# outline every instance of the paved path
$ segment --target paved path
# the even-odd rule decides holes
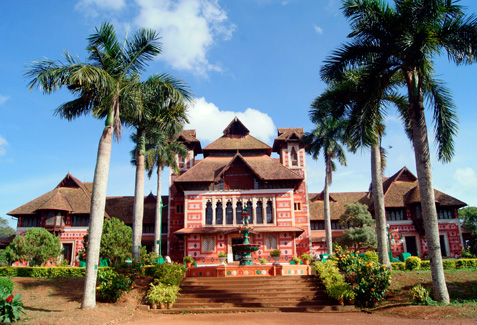
[[[149,314],[145,318],[137,319],[133,322],[121,323],[126,324],[146,325],[159,324],[163,325],[168,324],[234,324],[238,325],[257,324],[263,325],[268,324],[277,324],[290,325],[305,324],[309,325],[314,324],[388,324],[397,325],[436,324],[477,324],[477,320],[463,319],[442,320],[430,319],[411,319],[391,317],[361,313],[357,312],[349,313],[291,313],[271,312],[269,313],[244,313],[222,314],[185,314],[173,315]]]

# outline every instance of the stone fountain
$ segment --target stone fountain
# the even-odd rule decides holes
[[[241,231],[243,240],[243,244],[234,244],[233,246],[240,255],[240,265],[253,265],[252,256],[251,258],[251,253],[259,250],[261,245],[255,244],[251,244],[249,241],[249,233],[252,227],[250,227],[248,222],[250,215],[245,206],[242,212],[243,226],[241,226]]]

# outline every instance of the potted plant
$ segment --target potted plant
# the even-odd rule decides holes
[[[177,295],[178,295],[180,289],[179,286],[175,285],[167,285],[165,286],[163,302],[167,304],[167,308],[170,309],[177,299]]]
[[[274,264],[280,264],[278,263],[280,258],[281,252],[280,250],[276,249],[274,250],[270,253],[270,255],[274,260],[275,261]]]
[[[301,259],[302,259],[304,264],[306,265],[310,265],[309,264],[311,258],[310,254],[305,253],[301,255]]]
[[[227,254],[223,252],[220,252],[218,255],[218,257],[220,261],[221,264],[225,264],[225,262],[227,258]]]
[[[185,262],[187,267],[191,267],[192,264],[194,260],[193,258],[189,256],[186,256],[183,258],[184,264]]]
[[[155,285],[156,284],[151,283],[148,291],[146,295],[146,298],[149,303],[150,304],[152,309],[156,309],[158,305],[161,309],[165,309],[164,299],[164,291],[163,287],[159,284]]]
[[[259,260],[262,265],[265,265],[267,262],[265,258],[262,258]]]
[[[294,256],[291,261],[292,262],[297,265],[300,265],[301,260],[299,258],[295,256]],[[291,262],[290,264],[292,264]]]

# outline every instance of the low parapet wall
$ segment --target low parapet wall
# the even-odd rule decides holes
[[[310,275],[310,267],[306,265],[273,264],[269,265],[227,265],[207,266],[188,268],[186,273],[186,277],[240,277],[255,276],[253,277],[262,276],[275,276]]]

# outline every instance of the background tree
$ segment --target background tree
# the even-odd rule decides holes
[[[0,217],[0,238],[3,237],[9,237],[13,235],[15,235],[16,231],[11,227],[9,225],[7,220],[5,219]]]
[[[100,256],[102,257],[111,258],[112,263],[125,261],[130,255],[132,247],[132,229],[119,219],[113,217],[110,219],[105,219],[101,237]],[[88,247],[88,235],[84,235],[84,251],[87,251]]]
[[[329,198],[329,187],[332,182],[332,172],[336,170],[336,166],[332,159],[337,159],[341,165],[346,166],[346,159],[344,150],[340,143],[344,143],[345,139],[345,135],[346,121],[333,117],[329,113],[334,103],[329,101],[321,102],[318,97],[313,104],[310,113],[310,119],[315,125],[315,130],[304,134],[303,141],[306,145],[305,151],[310,154],[315,161],[322,152],[325,164],[325,184],[323,192],[326,242],[328,254],[333,254],[332,242],[330,209]]]
[[[343,246],[352,247],[357,251],[364,248],[375,248],[377,244],[377,238],[375,228],[375,222],[368,210],[367,205],[356,203],[354,204],[345,204],[346,208],[345,212],[340,217],[340,225],[348,228],[341,237],[337,239],[338,243]]]
[[[474,237],[466,242],[465,245],[469,253],[477,257],[477,207],[466,207],[458,210],[458,214],[463,226],[467,228],[471,233]],[[465,253],[463,252],[463,258]]]
[[[141,109],[125,112],[125,123],[135,128],[134,138],[135,148],[133,155],[133,161],[136,166],[135,193],[133,213],[133,234],[132,255],[134,259],[139,259],[142,234],[144,203],[144,180],[145,166],[146,144],[148,137],[153,136],[153,133],[168,132],[171,130],[181,129],[184,124],[188,122],[186,114],[187,106],[191,101],[193,96],[183,81],[168,74],[156,75],[149,76],[148,80],[141,84]]]
[[[26,77],[30,79],[29,84],[31,90],[36,87],[48,94],[65,87],[75,96],[74,100],[65,103],[57,108],[55,114],[70,120],[91,113],[98,118],[105,118],[105,125],[99,143],[92,191],[89,232],[89,244],[85,276],[84,292],[81,308],[94,308],[96,304],[96,294],[97,262],[99,258],[100,243],[104,217],[107,184],[113,132],[118,140],[121,134],[120,111],[125,110],[135,110],[138,104],[138,93],[139,75],[148,61],[161,52],[158,34],[153,30],[141,29],[128,39],[123,42],[119,41],[112,25],[104,22],[88,39],[88,45],[86,49],[89,54],[88,62],[84,63],[73,57],[68,51],[64,54],[66,62],[57,61],[46,59],[34,62],[27,68]]]
[[[24,260],[28,262],[30,266],[41,266],[52,258],[55,263],[62,252],[62,248],[60,238],[52,234],[43,228],[29,228],[23,236],[21,235],[15,237],[12,243],[11,242],[7,248],[11,259],[15,261],[20,261]]]
[[[408,111],[401,113],[406,129],[410,129],[414,148],[426,240],[430,257],[434,299],[449,304],[449,296],[446,285],[440,246],[438,224],[433,187],[427,128],[424,111],[424,100],[427,96],[433,106],[433,113],[439,160],[446,162],[451,159],[454,151],[453,138],[457,131],[457,118],[454,105],[448,91],[442,87],[442,83],[433,81],[433,57],[446,51],[450,60],[458,64],[472,64],[477,48],[477,21],[474,16],[466,17],[462,8],[455,0],[394,0],[394,9],[385,2],[376,0],[344,0],[343,5],[344,15],[350,19],[352,31],[348,37],[354,39],[334,52],[332,57],[327,60],[321,72],[329,76],[339,75],[349,66],[366,62],[369,79],[378,78],[384,83],[395,74],[401,74],[405,81],[409,103]],[[366,61],[369,56],[374,57],[372,62]]]

